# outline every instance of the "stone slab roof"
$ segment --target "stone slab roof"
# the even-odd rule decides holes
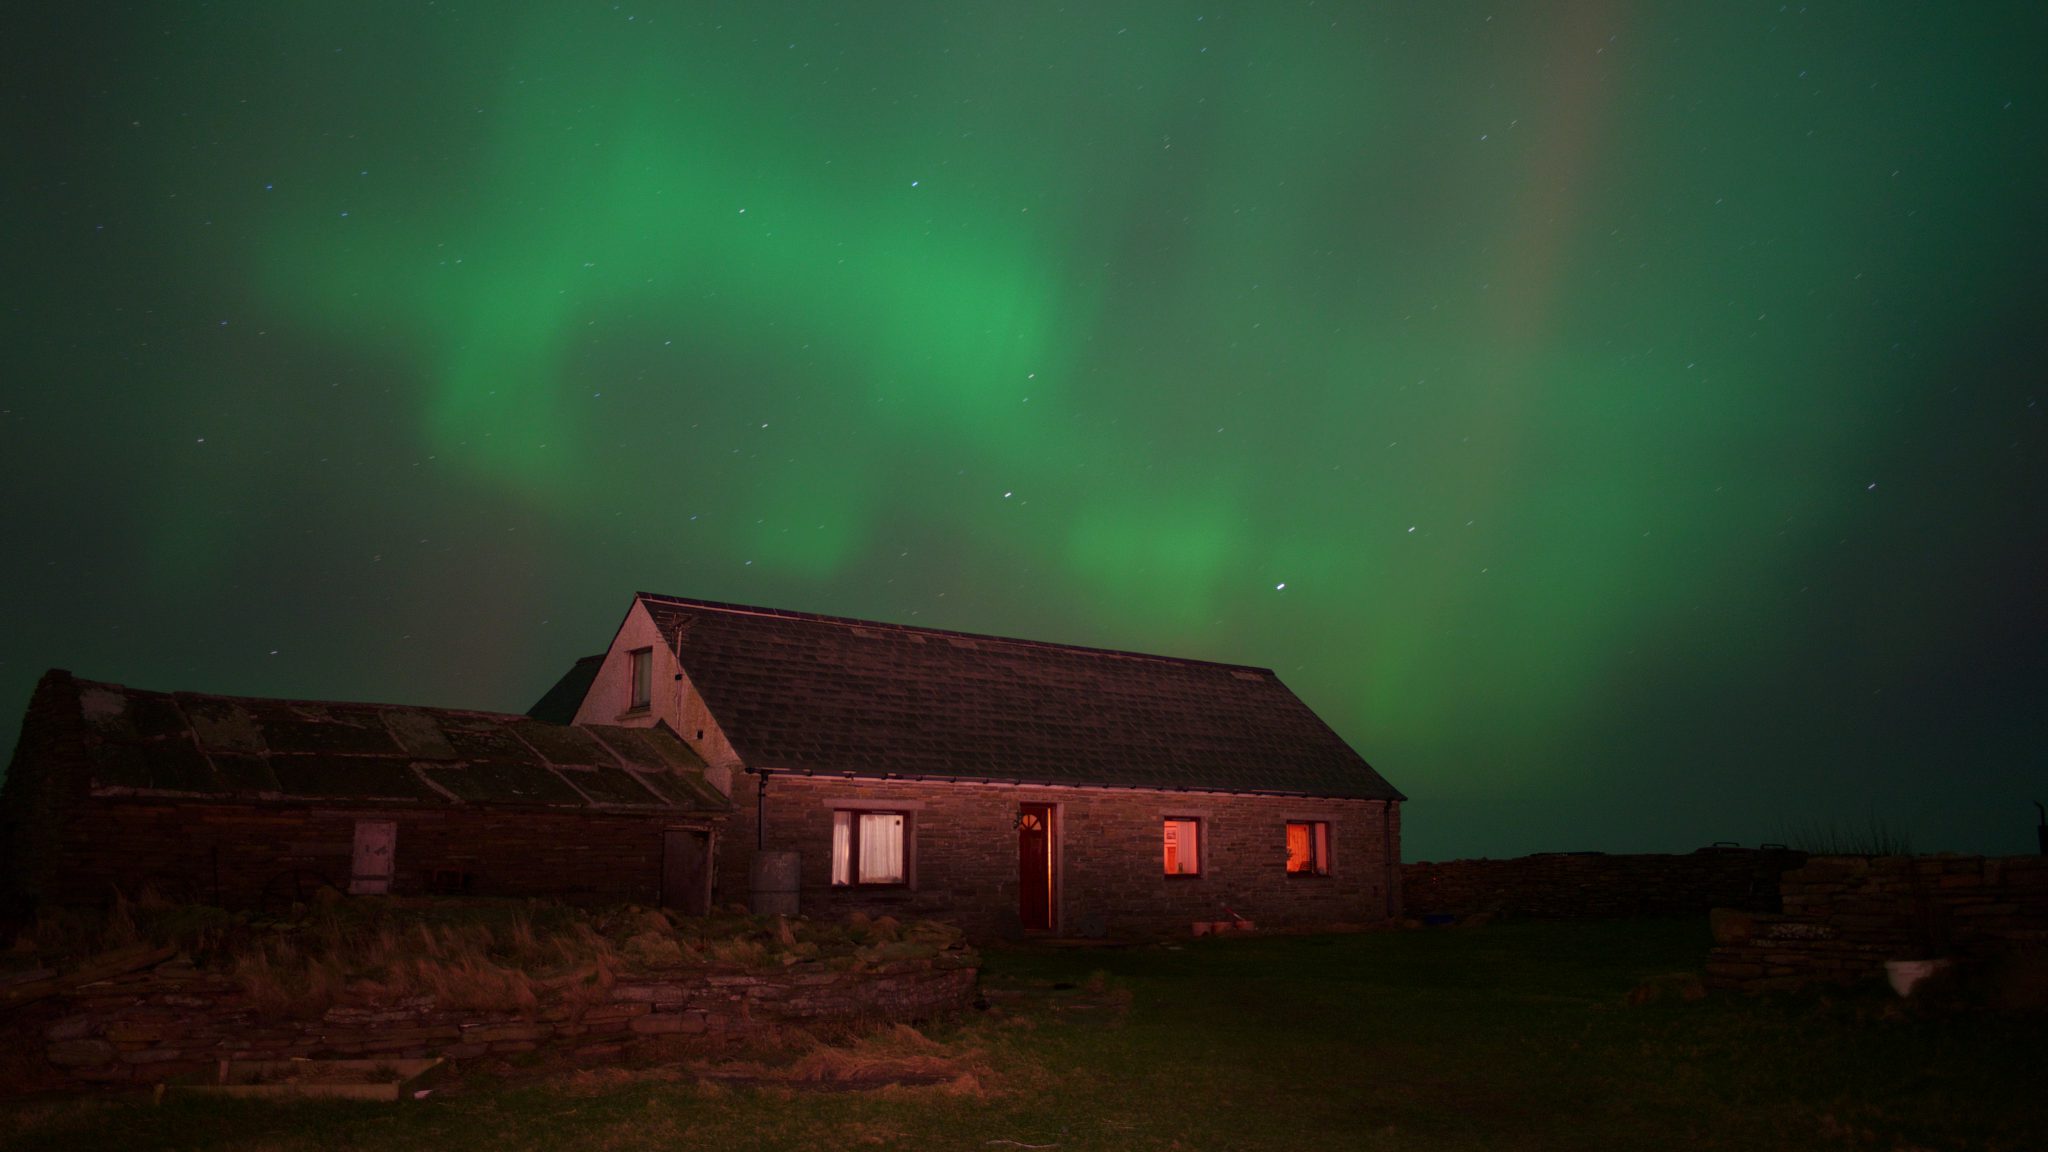
[[[148,691],[72,677],[55,669],[46,675],[33,706],[78,710],[67,726],[82,725],[91,789],[98,795],[153,795],[265,801],[379,802],[426,806],[504,806],[725,813],[730,803],[704,780],[702,760],[668,730],[552,725],[525,716],[401,705],[302,701]]]
[[[738,755],[751,767],[828,774],[1245,792],[1370,799],[1404,798],[1268,669],[947,631],[645,594],[639,596]]]

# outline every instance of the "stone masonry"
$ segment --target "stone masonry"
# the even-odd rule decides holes
[[[801,852],[801,908],[809,915],[833,919],[851,913],[951,920],[981,939],[1019,934],[1019,838],[1014,823],[1021,804],[1054,804],[1056,935],[1125,937],[1190,934],[1192,923],[1242,917],[1262,929],[1371,924],[1399,915],[1399,805],[1385,802],[1103,788],[1069,788],[839,779],[775,773],[768,784],[767,848]],[[909,883],[896,887],[836,889],[829,883],[833,812],[840,809],[904,811],[909,816]],[[717,878],[719,903],[744,902],[754,844],[757,777],[739,775],[732,791],[737,810],[728,823]],[[1329,875],[1291,875],[1286,871],[1285,823],[1316,820],[1329,823]],[[1167,817],[1193,817],[1201,822],[1203,871],[1197,876],[1165,876],[1162,861],[1162,826]]]
[[[1715,942],[1707,966],[1708,986],[1749,991],[1785,990],[1817,983],[1851,984],[1881,978],[1885,960],[1954,956],[1970,962],[2001,953],[2048,952],[2048,858],[1939,855],[1916,857],[1817,857],[1781,878],[1782,914],[1715,913]]]
[[[407,810],[395,808],[214,804],[127,798],[96,799],[79,804],[54,846],[65,865],[45,895],[57,900],[100,901],[118,888],[132,898],[147,887],[170,898],[245,908],[290,891],[294,883],[348,884],[355,824],[362,820],[391,821],[398,826],[394,893],[426,893],[437,872],[457,876],[468,894],[487,896],[544,896],[579,902],[655,903],[659,899],[664,830],[677,825],[673,819],[633,814],[480,809]]]

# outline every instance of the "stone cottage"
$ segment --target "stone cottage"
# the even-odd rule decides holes
[[[1400,794],[1267,669],[642,594],[637,595],[606,653],[579,661],[531,711],[537,719],[587,728],[669,728],[705,765],[705,779],[732,799],[735,814],[717,849],[716,901],[744,901],[756,852],[797,853],[800,907],[807,913],[947,917],[981,935],[1187,933],[1192,923],[1245,919],[1266,927],[1372,922],[1399,916]]]
[[[550,726],[525,716],[407,706],[260,699],[140,690],[50,671],[34,692],[0,798],[0,890],[16,899],[100,902],[118,890],[133,898],[147,888],[167,897],[233,906],[286,904],[326,885],[357,893],[461,893],[654,903],[702,912],[710,899],[713,843],[731,805],[707,780],[702,761],[669,730],[645,725]]]

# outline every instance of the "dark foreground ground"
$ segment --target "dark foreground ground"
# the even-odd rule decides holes
[[[1993,1014],[1963,1005],[1908,1011],[1886,993],[1626,1002],[1644,978],[1699,968],[1708,943],[1701,922],[1513,925],[1362,936],[1206,940],[1170,948],[991,951],[984,976],[991,1009],[962,1022],[819,1048],[803,1037],[711,1062],[584,1069],[536,1062],[465,1066],[420,1102],[270,1105],[189,1098],[106,1097],[0,1101],[0,1147],[12,1149],[376,1149],[380,1152],[539,1149],[1247,1149],[2031,1149],[2048,1148],[2048,1065],[2041,1018]]]

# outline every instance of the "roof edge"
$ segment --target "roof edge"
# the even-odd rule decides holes
[[[76,685],[112,689],[124,692],[144,692],[177,699],[191,699],[330,707],[420,710],[442,713],[483,717],[499,720],[545,723],[523,713],[389,701],[320,699],[292,697],[259,696],[192,691],[177,689],[153,689],[117,682],[95,680],[77,676],[60,669],[52,669],[50,674],[63,672]],[[576,725],[554,725],[558,727],[576,727]]]
[[[697,599],[641,591],[634,594],[634,599],[734,615],[748,615],[926,635],[992,642],[1027,648],[1080,652],[1102,656],[1261,673],[1278,679],[1276,672],[1266,667],[1134,651],[936,628],[883,621]]]
[[[1173,795],[1236,795],[1284,798],[1370,802],[1407,802],[1408,798],[1373,770],[1373,776],[1386,786],[1391,795],[1341,795],[1336,793],[1217,787],[1196,785],[1156,787],[1127,784],[1044,780],[1013,776],[989,776],[964,773],[955,774],[880,772],[872,770],[846,770],[828,771],[768,767],[747,767],[747,773],[804,777],[819,780],[851,779],[909,784],[959,784],[1059,788],[1079,790],[1129,791]]]

